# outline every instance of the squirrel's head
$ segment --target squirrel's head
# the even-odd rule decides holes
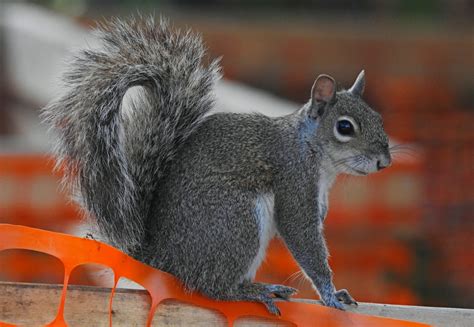
[[[391,165],[391,158],[389,148],[388,137],[384,130],[381,115],[370,108],[362,99],[365,83],[364,71],[362,71],[350,89],[336,92],[336,81],[328,75],[321,75],[316,79],[311,92],[311,99],[307,107],[306,114],[311,116],[307,118],[316,120],[318,124],[316,141],[329,159],[329,162],[337,172],[359,175],[365,175],[382,169]]]

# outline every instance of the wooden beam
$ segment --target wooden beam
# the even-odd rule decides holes
[[[0,321],[22,325],[43,325],[54,319],[59,301],[62,285],[16,283],[0,282]],[[474,319],[474,309],[459,309],[360,303],[358,307],[350,307],[348,311],[364,314],[428,323],[437,326],[471,326]],[[67,293],[65,315],[66,321],[72,326],[109,326],[108,304],[110,296],[110,289],[84,286],[70,286]],[[170,299],[158,307],[152,326],[226,326],[226,319],[217,312],[178,302]],[[113,326],[145,326],[149,305],[149,297],[146,291],[140,290],[118,289],[113,302]],[[245,318],[236,322],[235,326],[286,326],[284,322],[251,318]],[[319,301],[294,299],[299,301],[320,305]]]
[[[346,307],[347,311],[363,314],[385,317],[416,322],[426,323],[435,326],[441,326],[472,327],[474,320],[474,309],[449,308],[443,307],[410,306],[406,305],[379,304],[375,303],[361,303],[356,307]],[[296,299],[292,301],[299,301],[309,303],[321,303],[319,301],[300,299]]]

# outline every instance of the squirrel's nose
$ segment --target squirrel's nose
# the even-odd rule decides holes
[[[389,156],[383,156],[377,160],[377,170],[380,170],[389,167],[391,164],[391,157]]]

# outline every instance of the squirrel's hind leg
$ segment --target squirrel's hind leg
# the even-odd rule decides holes
[[[295,294],[297,290],[288,286],[260,283],[255,283],[248,281],[244,281],[233,288],[225,292],[219,291],[214,293],[213,290],[206,290],[207,295],[218,300],[231,301],[244,301],[259,302],[265,305],[270,313],[280,316],[280,312],[274,301],[277,298],[288,300],[291,295]]]

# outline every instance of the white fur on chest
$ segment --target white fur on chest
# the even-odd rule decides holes
[[[327,177],[322,174],[319,181],[318,188],[318,203],[319,207],[327,205],[328,199],[328,195],[329,189],[331,185],[329,182]]]
[[[318,188],[318,196],[317,200],[319,209],[319,213],[321,217],[322,222],[324,220],[327,213],[328,207],[328,197],[329,191],[333,183],[335,178],[334,174],[330,174],[323,172],[321,172],[319,177]]]
[[[274,193],[267,193],[258,195],[255,204],[255,210],[259,236],[259,246],[258,251],[251,264],[247,273],[243,278],[253,280],[257,270],[261,264],[265,256],[267,247],[269,242],[274,236],[276,233],[276,229],[274,219]]]

